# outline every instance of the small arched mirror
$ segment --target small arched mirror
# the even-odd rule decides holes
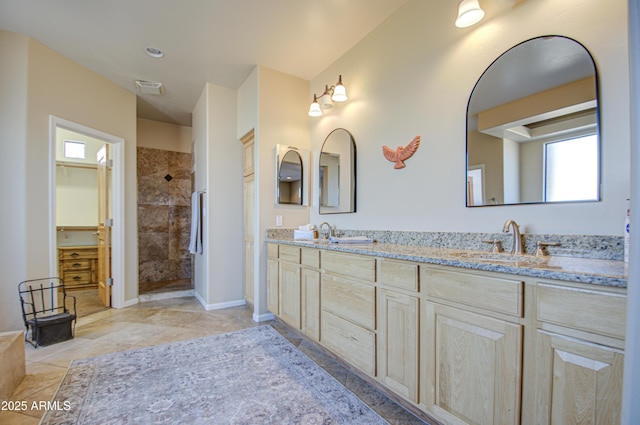
[[[468,105],[467,128],[467,207],[560,202],[597,201],[600,196],[598,93],[596,67],[593,58],[583,45],[572,39],[561,36],[544,36],[525,41],[508,50],[495,60],[480,77],[471,94]]]
[[[356,148],[355,141],[351,133],[341,127],[332,131],[325,140],[321,149],[319,164],[319,214],[352,213],[356,211]]]
[[[276,197],[276,203],[286,205],[305,205],[305,180],[304,176],[305,166],[305,160],[303,160],[304,152],[294,147],[278,145],[276,158],[277,164],[277,173],[276,178],[277,182]]]

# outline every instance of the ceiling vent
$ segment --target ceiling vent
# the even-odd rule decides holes
[[[164,95],[164,88],[163,84],[159,82],[139,80],[135,80],[137,90],[140,94],[157,95]]]

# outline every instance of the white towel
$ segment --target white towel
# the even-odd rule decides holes
[[[191,200],[191,226],[189,250],[190,254],[202,254],[202,243],[201,220],[201,194],[198,192],[193,192]]]

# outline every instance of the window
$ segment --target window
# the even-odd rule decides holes
[[[64,143],[64,157],[67,158],[82,159],[86,159],[86,147],[84,142],[65,140]]]
[[[547,143],[544,148],[545,166],[545,201],[552,202],[583,200],[598,200],[598,139],[596,134],[576,138]]]

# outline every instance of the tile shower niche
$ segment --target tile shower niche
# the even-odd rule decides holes
[[[192,185],[191,176],[191,154],[149,148],[137,147],[138,215],[139,293],[145,293],[192,289],[192,260],[188,250],[189,244],[191,211],[190,198]]]

